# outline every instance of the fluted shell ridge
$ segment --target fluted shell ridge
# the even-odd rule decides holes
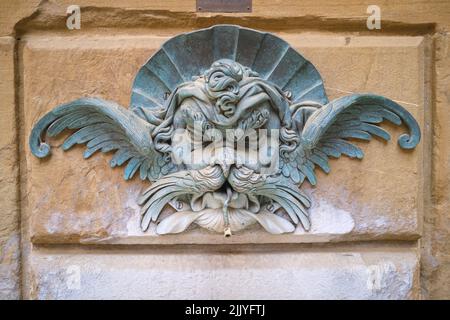
[[[260,77],[269,81],[285,91],[290,91],[293,103],[310,100],[324,104],[328,102],[321,76],[314,66],[285,41],[272,34],[234,25],[217,25],[212,27],[178,35],[168,40],[140,69],[133,83],[131,99],[131,107],[158,108],[164,105],[165,98],[180,84],[187,81],[191,81],[193,77],[200,75],[216,60],[225,58],[233,60],[259,73]]]

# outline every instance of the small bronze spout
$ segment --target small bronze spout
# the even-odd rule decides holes
[[[231,237],[232,233],[231,232],[231,228],[229,227],[225,227],[224,230],[224,237]]]

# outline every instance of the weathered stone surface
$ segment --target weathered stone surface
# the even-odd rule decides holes
[[[41,1],[39,0],[19,0],[15,1],[0,1],[0,36],[12,36],[14,32],[14,27],[18,21],[30,15],[38,9],[38,6]]]
[[[196,12],[196,0],[156,0],[149,2],[134,0],[123,1],[119,0],[81,0],[76,3],[81,6],[83,13],[83,22],[84,28],[99,28],[155,27],[164,28],[178,27],[199,28],[209,26],[214,23],[234,23],[266,29],[290,29],[301,28],[301,30],[347,31],[368,32],[366,25],[367,14],[366,10],[371,3],[359,0],[353,1],[343,0],[335,1],[332,6],[326,1],[320,1],[310,0],[306,1],[286,0],[281,1],[263,0],[253,0],[253,11],[249,13],[208,13]],[[435,23],[448,26],[448,18],[450,10],[446,1],[439,0],[429,1],[419,1],[412,4],[407,0],[401,0],[382,4],[383,31],[392,32],[401,32],[411,34],[433,32],[433,27]],[[31,29],[65,29],[66,8],[74,3],[69,0],[33,1],[18,0],[11,3],[1,3],[4,15],[0,15],[0,29],[1,35],[11,35],[17,27],[16,22],[21,20],[18,27],[20,32],[27,31]]]
[[[1,161],[0,170],[0,280],[0,299],[16,299],[20,297],[19,269],[20,263],[20,236],[19,221],[18,198],[18,175],[16,123],[14,77],[14,39],[10,37],[2,37],[0,40],[0,99],[1,103],[0,112],[0,157]]]
[[[367,153],[363,161],[342,158],[331,163],[332,175],[319,174],[318,187],[306,190],[313,197],[315,204],[311,211],[313,230],[306,234],[299,228],[294,235],[272,236],[257,228],[237,234],[230,240],[202,230],[195,230],[185,235],[157,237],[153,229],[144,234],[138,228],[139,212],[135,199],[146,183],[135,180],[130,182],[122,181],[122,169],[109,169],[107,160],[110,156],[98,155],[87,161],[82,159],[82,148],[67,152],[55,149],[51,158],[43,161],[32,156],[27,148],[26,154],[29,176],[26,187],[29,195],[28,213],[32,216],[32,234],[34,242],[79,242],[160,243],[197,243],[298,242],[385,238],[415,239],[420,235],[419,217],[422,211],[423,192],[422,145],[412,152],[403,152],[394,141],[403,128],[387,127],[393,134],[393,142],[388,144],[375,140],[368,144],[359,143]],[[40,116],[57,105],[82,96],[94,96],[117,101],[127,107],[133,77],[137,69],[166,38],[137,36],[123,38],[113,37],[49,38],[34,37],[27,39],[23,51],[25,71],[24,82],[25,136],[28,137],[31,127]],[[413,114],[422,126],[424,122],[423,97],[423,75],[421,68],[423,45],[421,37],[384,37],[376,41],[368,37],[345,38],[330,36],[282,35],[317,66],[324,79],[328,94],[333,98],[352,92],[374,92],[398,101]],[[53,140],[54,147],[61,144],[60,140]],[[55,77],[55,70],[61,70],[60,75]]]
[[[434,34],[434,44],[428,55],[432,64],[424,67],[434,73],[427,84],[430,89],[426,99],[433,108],[433,166],[432,179],[433,201],[425,208],[423,217],[419,217],[417,225],[424,224],[423,238],[420,242],[422,246],[421,269],[422,295],[426,298],[450,298],[449,218],[450,154],[450,125],[448,107],[450,101],[448,97],[450,61],[449,54],[450,6],[448,1],[434,0],[420,0],[413,3],[409,0],[383,2],[380,6],[382,10],[382,31],[369,31],[365,28],[367,1],[335,0],[331,6],[329,1],[307,0],[303,1],[291,0],[282,1],[264,0],[254,0],[253,14],[226,14],[194,13],[196,1],[158,0],[147,2],[136,0],[81,0],[76,2],[83,7],[83,29],[72,33],[65,29],[65,10],[72,0],[22,0],[0,1],[0,35],[12,35],[17,21],[26,18],[19,25],[18,36],[25,37],[29,34],[35,34],[38,29],[46,29],[46,38],[61,34],[73,36],[77,35],[102,34],[105,27],[110,34],[135,34],[142,31],[148,34],[168,35],[182,31],[167,28],[179,27],[193,29],[219,23],[234,23],[266,30],[287,30],[286,38],[296,32],[344,32],[347,36],[352,32],[368,35],[374,41],[381,39],[380,35],[417,34]],[[344,82],[352,87],[364,83],[365,75],[354,68],[341,77],[341,72],[334,71],[340,64],[328,65],[327,60],[319,61],[321,55],[311,56],[306,45],[302,50],[319,68],[326,82],[334,75],[338,78],[334,85]],[[395,77],[383,70],[379,74],[382,78],[372,82],[377,92],[398,99],[401,91],[389,92],[389,86],[399,86],[395,78],[402,79],[400,71],[407,73],[410,67],[405,64],[410,58],[407,54],[404,59],[403,70],[395,69],[396,65],[388,63],[391,69],[397,70]],[[2,292],[17,292],[16,270],[10,276],[10,265],[2,262],[10,258],[2,260],[1,268],[7,266],[7,272],[0,271],[2,287],[15,287]],[[121,171],[116,169],[117,181],[110,184],[127,189],[129,185],[120,180]],[[7,221],[2,214],[1,231],[6,226],[7,234],[11,225],[8,219],[13,216],[6,213]],[[85,230],[88,221],[74,229],[73,238],[79,240],[79,230]],[[0,66],[0,83],[4,85],[4,73],[9,74],[10,69]],[[102,207],[102,202],[93,210],[86,210],[88,219],[92,219],[94,213]],[[80,151],[74,151],[72,161],[82,163]],[[0,243],[19,243],[17,235],[8,240],[1,238]],[[100,156],[100,160],[90,160],[92,169],[92,161],[99,161],[100,168],[107,164],[106,157]],[[2,186],[4,191],[15,189],[16,181]],[[17,251],[4,250],[2,246],[1,254],[8,252],[7,257],[16,257]],[[53,241],[67,236],[59,235],[51,239],[41,233],[41,238]],[[116,91],[112,90],[104,97],[113,99]],[[24,252],[25,261],[32,257],[32,252]],[[9,110],[3,99],[0,111]],[[344,159],[332,164],[335,171]],[[79,91],[65,98],[70,99],[78,97]],[[26,228],[28,214],[26,210],[23,220]],[[344,55],[341,62],[345,65],[349,58]],[[91,254],[89,260],[96,260],[101,258]],[[350,46],[355,43],[356,37],[350,37]],[[379,91],[378,86],[384,86],[388,92]],[[61,163],[70,159],[66,156],[59,159]],[[354,90],[340,86],[335,87],[341,90]],[[343,44],[347,41],[345,37],[338,37]],[[402,90],[414,89],[412,86],[406,86]],[[321,179],[318,189],[326,183]],[[122,102],[127,103],[128,91]],[[81,76],[92,79],[93,74]],[[77,88],[76,80],[72,80],[72,85]],[[142,53],[141,59],[145,59],[147,53]],[[376,141],[367,146],[370,150]],[[4,121],[9,126],[15,122]],[[358,72],[357,76],[353,78],[353,72]],[[62,74],[53,78],[64,78]],[[432,151],[424,150],[428,156]],[[91,221],[101,220],[98,216]],[[355,57],[352,63],[359,63]],[[410,233],[400,233],[409,237]],[[11,249],[19,245],[7,246]],[[402,223],[398,219],[393,223]],[[7,212],[3,206],[2,213]],[[4,99],[3,90],[0,96]],[[94,233],[88,228],[88,233]],[[373,246],[379,245],[374,241]],[[34,100],[40,99],[37,95]]]
[[[323,248],[319,251],[304,248],[300,250],[294,246],[272,247],[212,247],[199,249],[194,247],[168,248],[133,250],[96,250],[87,252],[74,249],[39,249],[34,251],[32,259],[32,272],[34,281],[32,298],[45,299],[235,299],[410,299],[418,298],[418,256],[415,249],[405,246],[373,250],[349,248]]]

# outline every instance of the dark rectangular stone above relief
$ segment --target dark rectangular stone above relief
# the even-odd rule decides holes
[[[196,0],[196,11],[199,12],[252,12],[252,0]]]

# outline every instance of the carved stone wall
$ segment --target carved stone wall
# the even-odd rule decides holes
[[[449,38],[450,4],[437,1],[410,4],[406,1],[382,5],[382,30],[367,31],[365,16],[368,3],[357,1],[330,6],[323,1],[283,1],[275,5],[273,1],[254,0],[252,14],[221,14],[195,13],[195,1],[157,1],[144,5],[139,1],[78,1],[82,12],[81,30],[67,30],[65,12],[69,2],[62,0],[0,3],[0,95],[2,102],[0,109],[1,198],[0,247],[0,299],[104,298],[338,298],[387,299],[450,298],[449,237],[450,117],[447,111],[450,101],[448,92],[450,63]],[[330,100],[352,93],[371,92],[388,97],[400,104],[416,118],[422,131],[422,141],[414,151],[402,151],[396,144],[375,140],[370,143],[357,143],[366,154],[362,161],[345,158],[331,161],[332,175],[317,171],[319,183],[316,187],[307,186],[306,191],[315,201],[310,211],[312,224],[310,233],[298,228],[293,234],[271,235],[255,225],[244,233],[238,233],[229,238],[199,228],[176,235],[159,236],[151,229],[145,233],[139,229],[139,208],[135,198],[147,186],[136,178],[124,182],[122,169],[109,169],[110,155],[98,154],[84,161],[82,147],[65,152],[55,147],[51,159],[39,160],[31,155],[27,141],[32,127],[40,117],[57,105],[84,96],[95,96],[128,106],[133,79],[140,66],[168,39],[176,34],[220,23],[230,23],[271,32],[284,39],[316,66],[322,77]],[[382,125],[392,133],[393,143],[403,129],[390,125]],[[64,142],[62,137],[51,141],[54,147]]]

